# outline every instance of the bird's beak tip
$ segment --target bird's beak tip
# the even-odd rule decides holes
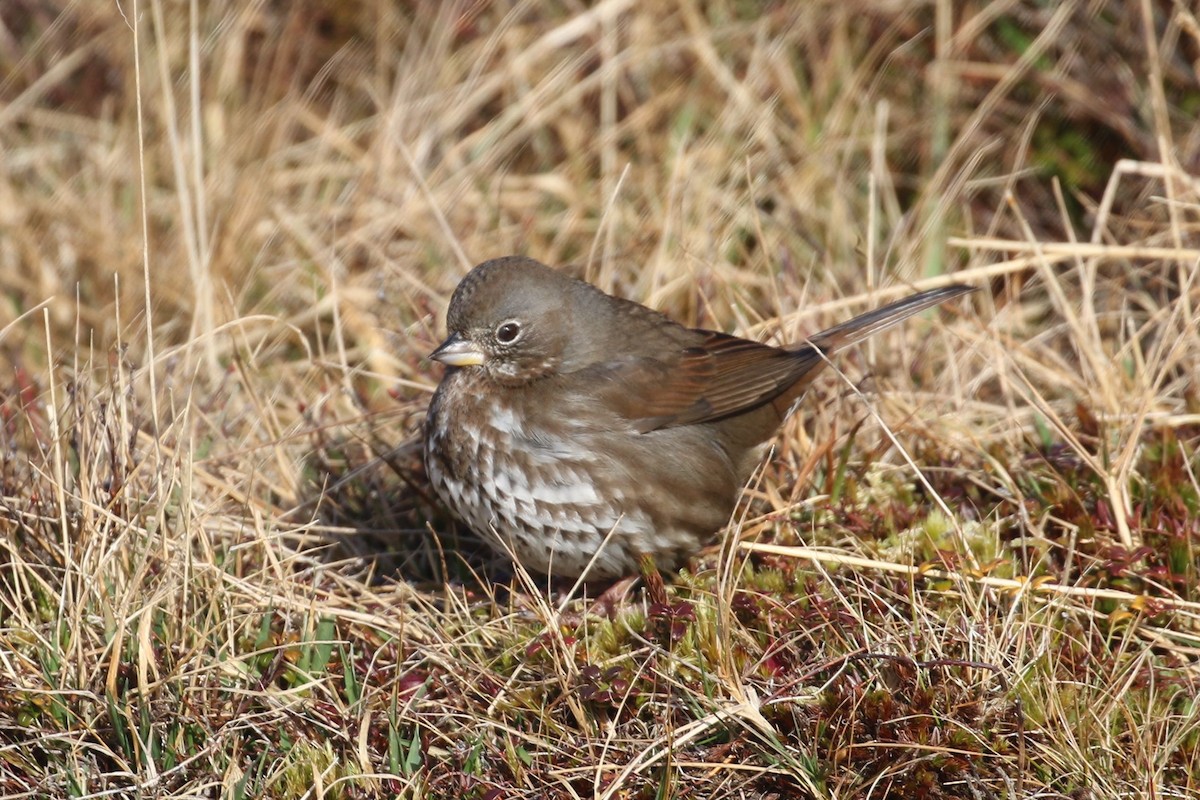
[[[474,343],[464,338],[457,333],[453,333],[437,348],[428,357],[449,366],[458,367],[475,366],[482,365],[485,359],[484,354]]]

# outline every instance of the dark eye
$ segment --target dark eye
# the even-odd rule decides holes
[[[508,321],[501,324],[496,331],[496,337],[499,342],[503,344],[510,344],[516,341],[519,337],[521,333],[521,327],[519,323],[515,321]]]

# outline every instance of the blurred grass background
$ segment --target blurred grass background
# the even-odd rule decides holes
[[[1200,796],[1196,677],[1200,506],[1200,289],[1196,283],[1200,24],[1188,4],[1155,0],[1068,2],[421,2],[90,2],[5,0],[0,22],[0,795],[15,797],[1161,797]],[[676,579],[670,608],[634,607],[616,621],[593,619],[489,562],[430,499],[413,443],[438,370],[423,358],[440,338],[448,293],[473,262],[513,252],[535,256],[689,323],[788,342],[914,288],[965,280],[986,290],[973,300],[866,345],[809,394],[724,542]]]

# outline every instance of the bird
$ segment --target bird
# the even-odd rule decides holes
[[[778,347],[711,330],[687,327],[641,304],[612,295],[528,257],[510,256],[485,261],[469,271],[453,292],[447,311],[448,336],[428,357],[447,366],[428,408],[424,429],[425,469],[436,495],[454,515],[496,549],[529,570],[555,578],[620,579],[635,575],[649,559],[656,568],[674,571],[714,539],[727,524],[740,495],[778,429],[831,355],[922,311],[975,290],[961,283],[921,292],[856,317],[790,346]]]

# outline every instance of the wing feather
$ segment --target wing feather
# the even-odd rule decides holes
[[[811,337],[804,344],[784,349],[712,331],[692,330],[696,344],[655,357],[639,357],[603,364],[600,369],[604,379],[598,400],[642,432],[714,421],[750,410],[790,392],[800,393],[823,366],[827,357],[915,314],[975,289],[962,285],[954,285],[919,293],[859,316]]]

